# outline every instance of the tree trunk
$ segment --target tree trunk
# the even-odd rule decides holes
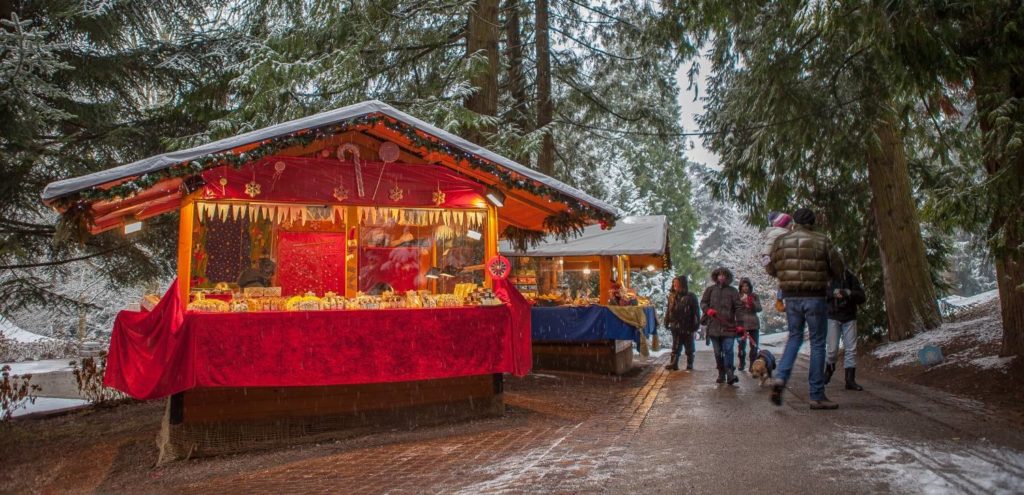
[[[1004,230],[1005,246],[994,254],[1003,328],[1002,344],[1000,356],[1024,356],[1024,255],[1020,246],[1024,243],[1019,217],[1015,219],[1005,219]]]
[[[469,16],[467,34],[467,56],[482,54],[486,57],[486,67],[474,67],[470,83],[479,89],[465,101],[465,108],[486,116],[496,116],[498,105],[498,87],[499,55],[498,46],[500,35],[498,15],[499,0],[476,0]],[[486,134],[495,132],[494,126],[482,126],[467,131],[467,138],[479,144],[486,144]]]
[[[508,87],[512,102],[508,120],[514,124],[524,134],[530,132],[528,116],[529,110],[529,98],[527,93],[525,76],[523,68],[523,52],[521,28],[520,5],[520,0],[507,0],[506,6],[507,15],[505,27],[506,35],[506,55],[508,67]],[[527,154],[520,151],[513,154],[512,158],[519,163],[526,164],[529,158]]]
[[[553,116],[553,107],[551,99],[551,69],[549,31],[548,24],[549,12],[547,0],[535,0],[535,18],[537,70],[537,128],[542,128],[551,123]],[[537,163],[538,170],[547,175],[554,175],[554,141],[549,129],[543,137]]]
[[[868,176],[882,265],[885,291],[885,305],[889,324],[888,335],[891,341],[905,340],[919,331],[937,327],[941,322],[923,240],[921,236],[919,219],[912,193],[903,142],[893,117],[890,115],[876,125],[875,134],[878,141],[868,152]]]
[[[978,109],[985,170],[991,181],[985,192],[992,214],[988,233],[995,266],[1003,329],[1001,356],[1024,356],[1024,203],[1024,152],[1007,152],[1001,146],[997,130],[992,128],[992,114],[1007,98],[1024,98],[1024,80],[1010,76],[1013,72],[998,65],[994,67],[984,67],[974,72],[976,98]],[[992,74],[1005,76],[990,82]],[[1021,121],[1018,113],[1010,118],[1015,121]]]

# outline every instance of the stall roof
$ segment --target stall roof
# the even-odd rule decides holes
[[[652,216],[631,216],[620,219],[613,228],[604,231],[597,225],[592,225],[585,228],[583,234],[576,238],[564,241],[549,236],[537,246],[525,252],[516,251],[508,240],[500,243],[500,253],[511,256],[547,257],[632,255],[661,255],[667,252],[668,244],[668,226],[667,217],[662,214]]]
[[[380,101],[372,100],[275,125],[184,150],[165,153],[113,168],[83,176],[57,181],[47,185],[42,194],[42,199],[48,204],[61,197],[99,186],[157,171],[211,154],[226,151],[304,130],[338,123],[370,114],[382,114],[403,122],[450,144],[560,192],[574,197],[596,208],[617,216],[622,215],[620,210],[575,188],[515,162],[480,146],[398,110]]]

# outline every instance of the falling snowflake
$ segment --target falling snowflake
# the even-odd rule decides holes
[[[446,200],[446,196],[444,192],[439,189],[434,191],[432,195],[432,201],[435,205],[439,207],[443,205]]]
[[[402,200],[404,196],[404,191],[396,184],[391,190],[389,196],[392,201],[397,202]]]
[[[245,187],[245,193],[249,196],[253,198],[257,196],[261,193],[261,187],[259,183],[255,181],[248,182]]]

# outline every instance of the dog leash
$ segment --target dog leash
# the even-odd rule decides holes
[[[752,351],[756,352],[760,350],[760,348],[755,342],[752,336],[746,330],[746,329],[737,325],[733,325],[720,318],[716,315],[706,315],[717,321],[727,328],[737,333],[736,337],[749,342]]]

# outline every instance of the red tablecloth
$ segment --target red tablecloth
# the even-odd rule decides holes
[[[522,298],[502,285],[498,291],[507,304],[494,307],[388,310],[237,313],[182,313],[176,282],[151,313],[123,311],[116,318],[104,383],[139,399],[154,399],[196,387],[313,386],[408,381],[507,372],[523,376],[530,371],[530,333],[529,310],[518,307]]]

